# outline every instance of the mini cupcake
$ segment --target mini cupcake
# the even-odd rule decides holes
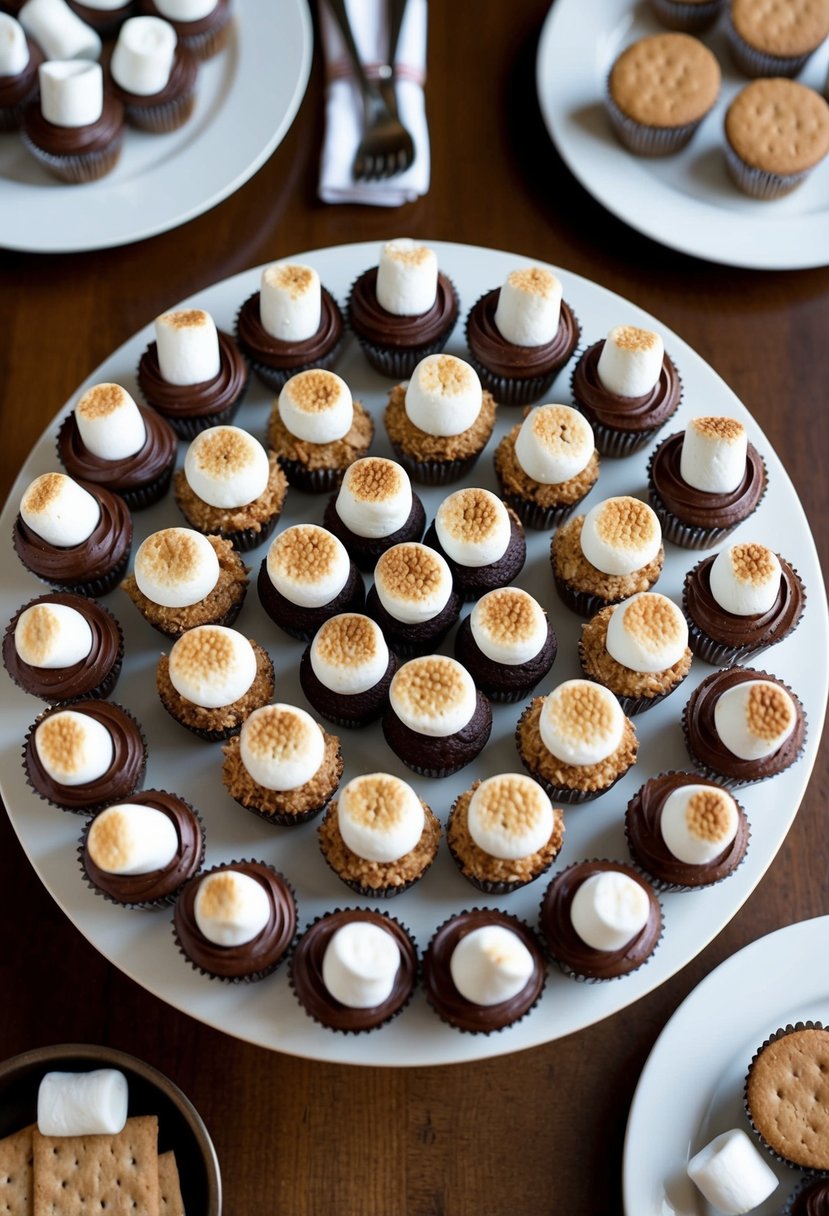
[[[259,379],[274,392],[279,392],[291,375],[314,368],[330,371],[341,352],[344,336],[344,320],[336,299],[321,285],[318,273],[313,267],[293,262],[276,262],[263,267],[259,290],[247,298],[241,307],[236,320],[236,339]]]
[[[542,788],[524,774],[501,774],[476,783],[454,801],[447,824],[447,843],[451,854],[462,875],[477,888],[490,894],[507,894],[532,882],[548,870],[561,850],[564,834],[564,821],[561,811],[554,808]]]
[[[648,780],[629,801],[625,817],[625,831],[632,859],[647,874],[659,890],[695,890],[713,885],[734,873],[746,854],[750,832],[745,812],[728,791],[716,783],[690,773],[668,772]]]
[[[229,982],[255,982],[274,972],[287,955],[296,933],[297,907],[294,892],[282,874],[264,862],[243,860],[220,864],[188,881],[176,902],[173,919],[175,943],[191,966],[205,976]]]
[[[829,1173],[829,1139],[827,1135],[826,1110],[829,1103],[826,1075],[829,1068],[829,1033],[819,1021],[800,1021],[779,1029],[760,1046],[751,1061],[745,1081],[744,1100],[746,1113],[763,1146],[779,1161],[812,1174]]]
[[[340,727],[360,728],[381,717],[388,704],[388,693],[391,680],[398,666],[397,657],[390,651],[380,627],[368,617],[357,613],[346,613],[335,616],[324,622],[303,654],[299,669],[300,684],[309,703],[325,719]]]
[[[82,814],[93,812],[111,803],[125,800],[142,786],[147,758],[147,747],[142,731],[135,718],[119,705],[106,701],[78,701],[69,707],[51,707],[40,715],[27,733],[23,754],[23,763],[27,781],[37,795],[60,809]]]
[[[68,594],[56,593],[41,596],[20,608],[10,622],[3,639],[3,662],[10,676],[21,689],[53,705],[64,704],[83,699],[104,699],[112,693],[121,670],[124,650],[123,632],[115,617],[96,600]]]
[[[672,29],[688,33],[698,33],[713,25],[724,8],[727,0],[650,0],[650,7],[662,24]]]
[[[392,388],[384,415],[384,423],[395,455],[413,479],[420,484],[440,485],[459,480],[470,471],[491,437],[495,419],[495,403],[491,394],[481,389],[477,375],[471,365],[451,355],[432,355],[418,363],[412,371],[409,383]]]
[[[390,774],[377,772],[355,777],[343,787],[338,800],[332,802],[318,830],[320,848],[327,864],[346,885],[361,895],[374,899],[387,898],[400,894],[422,878],[435,859],[441,834],[440,823],[429,807],[406,782]]]
[[[690,647],[698,657],[715,666],[731,665],[783,640],[796,628],[803,614],[806,596],[802,582],[791,565],[765,546],[755,542],[728,545],[716,555],[705,558],[686,575],[683,591],[683,606],[689,625]]]
[[[463,1032],[488,1034],[502,1030],[524,1018],[540,1000],[546,981],[546,969],[541,948],[532,930],[518,918],[496,909],[476,908],[451,917],[437,929],[423,957],[423,983],[427,1001],[443,1021]]]
[[[829,1204],[829,1178],[815,1178],[805,1177],[798,1185],[795,1190],[790,1196],[780,1216],[819,1216],[826,1211]]]
[[[759,782],[776,775],[793,765],[802,753],[807,733],[806,715],[799,700],[778,678],[750,668],[732,667],[709,676],[696,688],[684,710],[682,724],[687,748],[696,765],[708,776],[729,787]]]
[[[521,424],[517,424],[499,442],[494,455],[494,466],[502,496],[528,528],[547,530],[563,522],[594,486],[599,476],[599,459],[591,426],[581,414],[570,406],[547,403],[530,410]]]
[[[189,440],[205,428],[231,423],[248,388],[249,371],[245,360],[231,335],[217,329],[213,318],[205,310],[192,308],[169,312],[157,317],[154,323],[155,340],[150,343],[140,358],[137,375],[138,385],[147,403],[165,417],[179,437]]]
[[[133,573],[123,580],[122,588],[148,623],[167,636],[176,638],[192,627],[205,624],[232,625],[241,609],[247,591],[248,569],[228,541],[218,537],[206,537],[194,530],[183,528],[167,528],[151,534],[143,541],[136,553]]]
[[[475,683],[493,702],[518,702],[526,699],[538,683],[551,669],[557,653],[557,638],[547,615],[536,600],[526,592],[516,587],[504,587],[485,593],[460,625],[455,638],[455,656],[469,672]]]
[[[286,479],[274,454],[269,455],[258,441],[247,432],[235,426],[221,426],[205,429],[190,442],[183,466],[175,475],[175,494],[177,505],[190,525],[206,535],[217,535],[229,541],[237,550],[246,551],[257,546],[270,536],[282,511],[288,487]]]
[[[799,75],[810,57],[821,45],[829,34],[829,4],[824,0],[787,0],[760,7],[752,0],[730,0],[727,9],[726,34],[731,55],[740,71],[751,77],[793,77]]]
[[[84,59],[48,60],[38,67],[40,98],[28,105],[23,116],[21,131],[24,144],[48,173],[65,183],[76,184],[100,179],[113,170],[120,157],[124,131],[124,106],[104,85],[103,72],[99,63]]]
[[[682,385],[673,362],[664,350],[663,341],[659,333],[629,325],[612,328],[607,337],[589,346],[580,358],[573,372],[571,386],[575,403],[591,424],[598,450],[605,455],[621,458],[642,449],[677,410],[682,397]]]
[[[373,570],[379,557],[394,545],[409,541],[420,542],[425,526],[425,512],[421,500],[413,491],[406,470],[395,461],[380,457],[366,457],[356,461],[347,469],[338,493],[329,500],[323,518],[324,525],[341,540],[361,570]]]
[[[299,524],[286,529],[275,537],[261,566],[257,584],[259,599],[268,615],[289,636],[308,642],[325,621],[344,612],[360,612],[364,606],[365,592],[362,578],[341,541],[325,529],[313,524]]]
[[[65,0],[69,7],[81,20],[104,38],[115,35],[124,22],[130,17],[134,8],[134,0],[123,1],[115,0]]]
[[[491,491],[476,487],[470,487],[455,491],[443,500],[432,523],[424,536],[424,543],[445,557],[457,590],[463,600],[475,600],[485,592],[510,584],[521,572],[526,559],[526,544],[523,526],[515,513]]]
[[[400,657],[412,657],[434,651],[458,619],[461,602],[459,594],[454,588],[452,575],[446,560],[433,549],[423,544],[411,542],[396,545],[381,555],[374,570],[374,584],[366,596],[366,613],[377,622],[392,648]]]
[[[204,859],[205,837],[201,818],[189,803],[178,796],[161,790],[150,790],[131,795],[128,801],[114,804],[99,812],[90,820],[83,834],[79,851],[82,871],[90,888],[112,903],[131,908],[153,908],[172,904],[185,882],[198,872]]]
[[[502,286],[486,293],[471,309],[466,322],[466,338],[472,357],[471,361],[484,387],[502,405],[523,405],[537,400],[549,390],[558,371],[566,364],[578,344],[580,326],[571,308],[562,298],[562,284],[548,267],[531,266],[511,271]]]
[[[14,130],[20,127],[26,107],[35,100],[39,89],[38,72],[44,56],[37,43],[29,38],[18,20],[10,14],[0,12],[0,132]]]
[[[23,565],[45,582],[60,590],[88,596],[101,596],[110,591],[122,578],[130,556],[133,532],[131,516],[123,499],[104,488],[74,480],[63,473],[51,472],[35,478],[24,491],[13,531],[13,546]]]
[[[298,941],[290,959],[290,984],[304,1010],[317,1024],[342,1033],[360,1033],[377,1029],[397,1016],[411,1000],[417,979],[418,963],[416,942],[402,923],[389,915],[366,908],[346,908],[326,913],[310,924]]]
[[[274,670],[272,660],[259,644],[233,629],[218,625],[201,625],[188,630],[175,641],[168,656],[162,655],[157,666],[156,685],[163,707],[181,725],[207,742],[223,740],[236,733],[250,713],[271,701],[274,693]]]
[[[459,313],[459,300],[453,284],[439,269],[435,252],[406,237],[386,242],[381,248],[378,266],[365,271],[352,286],[348,302],[348,321],[370,365],[383,374],[398,379],[409,378],[418,362],[427,356],[441,351],[453,329]]]
[[[659,520],[653,510],[640,500],[629,496],[621,496],[601,501],[586,514],[575,517],[557,530],[551,544],[551,561],[556,588],[563,602],[582,616],[592,616],[603,608],[652,588],[660,576],[664,561],[664,550]]]
[[[676,690],[691,670],[692,654],[688,642],[688,627],[680,609],[668,598],[658,593],[645,592],[603,609],[582,627],[579,649],[579,661],[584,675],[610,689],[618,699],[624,712],[632,716],[650,709]]]
[[[172,24],[180,43],[200,60],[205,61],[215,56],[227,46],[232,26],[232,0],[141,0],[140,7],[142,12],[148,15],[162,18]]]
[[[591,982],[612,980],[630,974],[649,961],[662,936],[663,918],[660,902],[651,884],[631,866],[620,862],[595,860],[577,863],[558,873],[547,887],[541,905],[539,929],[550,955],[564,972],[577,980]]]
[[[804,182],[829,151],[829,104],[819,92],[783,77],[755,81],[743,88],[734,98],[725,114],[725,158],[729,174],[739,189],[755,199],[770,200],[789,194]]]
[[[246,719],[239,735],[232,737],[224,749],[223,782],[229,793],[240,805],[274,824],[289,827],[305,822],[321,812],[336,791],[343,773],[343,762],[339,738],[329,734],[304,710],[281,702],[254,710]]]
[[[151,17],[132,17],[122,25],[109,64],[113,90],[124,106],[125,118],[129,126],[152,133],[166,133],[180,128],[191,117],[195,103],[199,61],[184,45],[178,45],[175,30],[167,21]]]
[[[268,426],[268,444],[276,453],[290,484],[305,492],[318,493],[331,491],[339,485],[347,468],[367,453],[374,436],[374,420],[360,402],[355,402],[345,381],[333,372],[315,368],[292,375],[285,383],[272,410]]]
[[[689,422],[684,432],[675,433],[661,442],[652,455],[648,467],[649,498],[662,526],[665,539],[691,550],[715,546],[757,509],[766,490],[767,476],[764,461],[747,437],[743,424],[735,419],[723,417],[696,417]]]
[[[523,712],[516,727],[516,744],[522,763],[530,774],[547,792],[553,802],[579,803],[596,798],[607,792],[635,764],[638,748],[638,740],[632,723],[624,714],[616,697],[606,688],[590,681],[575,679],[561,683],[545,697],[536,697]]]
[[[156,411],[138,406],[128,392],[118,384],[100,383],[87,390],[64,420],[58,433],[57,453],[62,465],[72,477],[103,487],[119,495],[132,511],[149,506],[160,500],[169,488],[177,453],[176,435],[170,426]]]
[[[389,746],[406,766],[423,776],[442,777],[458,771],[474,760],[484,748],[490,736],[492,725],[491,705],[485,695],[476,688],[472,678],[463,666],[453,658],[433,654],[410,660],[402,665],[392,679],[389,692],[390,706],[382,720],[383,732]]]

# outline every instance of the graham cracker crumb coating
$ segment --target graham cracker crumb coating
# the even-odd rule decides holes
[[[585,675],[608,688],[618,696],[637,698],[661,696],[675,688],[687,675],[690,670],[693,656],[689,646],[675,664],[663,671],[638,673],[617,662],[609,653],[606,646],[607,628],[615,607],[608,605],[583,625],[579,645],[579,655]]]
[[[635,762],[638,750],[638,741],[632,723],[625,717],[622,741],[617,749],[608,757],[597,764],[578,766],[566,764],[551,754],[542,741],[539,726],[544,697],[535,697],[519,721],[516,734],[519,754],[531,774],[539,774],[549,785],[585,791],[601,790],[610,786]]]
[[[554,821],[551,836],[542,848],[528,856],[516,859],[504,859],[496,858],[482,850],[471,837],[468,825],[468,811],[472,796],[482,782],[476,781],[471,788],[460,795],[454,804],[447,826],[447,843],[460,865],[462,873],[480,881],[496,883],[527,883],[548,869],[560,851],[564,837],[564,817],[558,807],[553,810]]]
[[[242,697],[228,705],[216,708],[206,708],[195,704],[182,696],[174,687],[169,676],[169,660],[167,655],[161,655],[156,672],[156,686],[160,699],[170,713],[181,723],[197,730],[218,731],[233,728],[245,720],[253,710],[271,701],[275,685],[272,661],[259,644],[249,639],[256,656],[256,674],[250,687]]]
[[[235,735],[225,746],[222,779],[231,797],[245,807],[267,814],[301,815],[323,807],[338,787],[344,768],[339,739],[319,727],[324,736],[324,752],[322,764],[309,781],[293,790],[277,791],[260,786],[251,777],[241,760],[239,737]]]
[[[280,458],[301,463],[307,470],[328,469],[344,469],[366,453],[372,441],[374,433],[374,422],[361,403],[354,400],[352,424],[345,436],[329,443],[317,444],[302,440],[291,434],[282,422],[277,406],[273,406],[269,419],[267,433],[267,444]]]
[[[494,399],[488,391],[483,390],[481,407],[477,417],[471,426],[457,435],[445,437],[431,435],[417,427],[410,420],[405,409],[405,386],[397,385],[389,392],[389,400],[384,413],[384,422],[391,443],[401,449],[407,456],[416,461],[469,459],[481,452],[491,436],[494,427],[496,406]]]
[[[217,536],[207,536],[208,541],[215,550],[219,563],[219,577],[215,586],[208,595],[194,604],[179,608],[172,608],[157,604],[147,598],[140,590],[132,573],[124,579],[121,586],[142,614],[150,623],[164,632],[177,633],[197,625],[221,621],[235,609],[244,597],[247,588],[249,571],[233,548],[232,543]]]
[[[578,474],[566,481],[558,484],[545,484],[532,480],[520,465],[515,454],[515,443],[522,424],[517,424],[502,439],[497,446],[494,457],[495,471],[504,494],[516,496],[546,508],[578,503],[583,499],[598,479],[599,471],[599,453],[595,449],[585,468]]]
[[[649,590],[656,583],[664,563],[664,545],[650,563],[627,575],[610,575],[600,571],[585,558],[580,545],[580,537],[585,515],[578,515],[560,527],[554,535],[551,546],[551,560],[556,577],[577,590],[593,594],[607,601],[617,601],[625,599],[637,593]]]
[[[329,866],[345,881],[378,890],[405,886],[419,878],[432,862],[437,852],[441,833],[440,823],[426,803],[422,802],[424,813],[424,827],[419,841],[412,850],[393,862],[377,862],[361,858],[348,848],[341,836],[338,819],[338,803],[333,801],[318,829],[320,847]]]

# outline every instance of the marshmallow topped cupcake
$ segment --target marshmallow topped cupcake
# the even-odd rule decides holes
[[[325,718],[336,725],[348,728],[359,728],[379,718],[387,707],[389,685],[398,665],[397,657],[390,651],[380,626],[368,617],[357,613],[346,613],[335,616],[324,622],[303,654],[299,670],[300,684],[310,704]]]
[[[114,689],[121,669],[124,650],[123,633],[116,619],[97,600],[66,594],[54,593],[39,597],[20,608],[10,622],[3,639],[3,662],[11,678],[25,691],[46,701],[51,705],[83,699],[107,698]]]
[[[261,603],[272,620],[291,637],[309,641],[325,621],[343,612],[359,612],[364,605],[365,595],[362,578],[341,541],[326,529],[314,524],[299,524],[285,529],[274,538],[260,567],[257,588]]]
[[[454,492],[444,499],[424,537],[424,542],[445,557],[457,589],[463,600],[475,599],[485,592],[510,583],[518,576],[526,561],[526,545],[523,527],[514,512],[491,491],[475,487],[469,487]]]
[[[46,170],[64,183],[76,184],[99,179],[112,171],[119,159],[124,135],[124,105],[105,87],[101,64],[82,58],[49,58],[38,69],[40,98],[25,109],[21,130],[24,145]],[[48,57],[49,52],[35,31],[29,31],[38,40]],[[90,30],[93,37],[100,52],[100,39]]]
[[[286,381],[272,410],[268,426],[268,444],[276,452],[289,483],[306,492],[326,492],[338,487],[347,468],[369,450],[374,434],[374,422],[361,403],[354,401],[347,383],[333,372],[316,368],[296,373]]]
[[[100,59],[102,48],[101,38],[88,22],[81,19],[64,0],[7,0],[3,8],[17,13],[21,23],[29,36],[37,42],[47,60],[67,61],[77,59],[96,61]]]
[[[200,61],[205,61],[213,57],[226,47],[230,32],[232,15],[232,0],[140,0],[140,11],[146,15],[164,19],[172,25],[180,43]]]
[[[550,670],[557,654],[557,639],[546,613],[532,596],[518,587],[504,587],[485,593],[460,625],[455,638],[455,655],[469,672],[476,684],[493,702],[515,702],[527,699],[536,685]]]
[[[126,122],[139,130],[157,133],[169,132],[178,129],[191,117],[195,103],[198,60],[178,39],[174,28],[169,22],[157,17],[140,16],[128,18],[121,26],[108,66],[114,92],[124,105]]]
[[[380,556],[395,544],[421,539],[425,525],[425,512],[420,498],[413,492],[408,475],[400,463],[381,457],[366,457],[356,461],[347,469],[338,493],[329,500],[324,515],[324,523],[346,546],[361,570],[372,570]]]
[[[546,404],[530,409],[523,420],[503,437],[495,451],[494,468],[504,500],[516,513],[526,526],[545,531],[562,522],[595,485],[599,474],[599,459],[591,426],[583,416],[570,405]]]
[[[27,105],[35,99],[39,88],[38,69],[43,60],[43,54],[37,43],[29,37],[20,22],[9,13],[0,13],[0,132],[16,130],[20,125]]]
[[[461,599],[454,587],[451,571],[445,558],[425,544],[411,542],[395,545],[380,556],[374,571],[374,583],[366,598],[366,612],[377,622],[397,655],[408,657],[433,651],[439,644],[459,617]]]

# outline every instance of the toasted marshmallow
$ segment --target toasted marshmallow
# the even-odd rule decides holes
[[[718,698],[714,707],[714,723],[719,738],[732,754],[743,760],[757,760],[772,755],[785,743],[794,731],[797,719],[795,705],[789,693],[778,684],[760,679],[744,681],[728,689]]]
[[[191,628],[175,641],[169,656],[169,676],[175,690],[188,701],[205,708],[218,708],[234,703],[246,694],[255,680],[257,672],[256,654],[249,640],[236,630],[221,625],[205,625]]]
[[[34,748],[41,766],[50,778],[58,784],[70,787],[80,786],[97,780],[105,774],[113,762],[114,748],[112,737],[106,727],[96,718],[76,710],[68,709],[51,714],[36,727],[34,735]]]
[[[532,975],[534,966],[532,956],[524,943],[514,931],[504,925],[492,924],[474,929],[459,940],[450,957],[450,974],[455,987],[464,999],[478,1006],[497,1005],[518,995],[526,986]]]
[[[195,921],[202,936],[214,944],[221,946],[238,946],[253,940],[267,926],[271,913],[271,904],[265,889],[254,877],[231,869],[208,873],[200,882],[195,896],[193,908]]]
[[[100,119],[103,109],[103,74],[100,64],[86,59],[71,59],[67,60],[48,60],[39,66],[40,101],[42,114],[46,121],[62,128],[78,128],[93,124]]]
[[[508,343],[535,348],[552,342],[558,330],[562,297],[562,284],[548,268],[535,266],[511,271],[500,290],[494,317],[495,326]]]
[[[661,527],[654,511],[640,500],[627,495],[604,500],[591,509],[584,518],[580,539],[581,549],[586,559],[601,572],[611,575],[627,575],[648,565],[658,556],[662,545]]]
[[[621,744],[625,723],[625,716],[615,695],[602,685],[583,679],[572,679],[559,685],[545,697],[540,716],[539,729],[542,741],[549,751],[563,763],[576,766],[597,764],[609,757]]]
[[[40,669],[53,670],[70,667],[85,660],[92,649],[93,635],[89,623],[80,611],[68,605],[52,603],[38,603],[21,612],[15,627],[14,642],[17,656],[24,663]]]
[[[92,822],[87,839],[87,852],[95,866],[107,873],[119,875],[141,875],[161,870],[171,862],[178,852],[178,835],[173,821],[160,810],[143,804],[125,803],[112,806],[99,813]]]
[[[473,639],[481,652],[494,662],[516,667],[536,657],[546,643],[548,634],[547,618],[539,603],[528,593],[516,587],[502,587],[487,593],[477,601],[470,615],[470,626]]]
[[[389,548],[378,560],[374,570],[375,588],[382,607],[395,619],[407,625],[432,619],[442,611],[448,602],[453,589],[452,575],[444,558],[434,550],[418,542],[405,542]]]
[[[256,709],[246,720],[240,733],[240,756],[245,768],[256,783],[267,789],[278,791],[293,790],[307,783],[321,767],[324,758],[325,744],[322,730],[310,715],[302,709],[281,702]]]
[[[140,451],[146,442],[147,432],[144,420],[132,396],[122,386],[112,383],[100,383],[85,392],[77,402],[74,413],[76,426],[83,444],[93,455],[102,460],[118,460],[134,455]]]
[[[422,315],[432,308],[437,297],[438,265],[436,255],[432,250],[408,238],[401,238],[387,242],[381,249],[376,278],[376,297],[381,307],[392,314],[402,316]]]
[[[267,453],[262,445],[251,435],[237,426],[217,426],[204,430],[193,439],[186,453],[184,467],[187,480],[194,493],[207,504],[219,508],[238,508],[252,502],[263,494],[268,484],[270,469]]]
[[[15,18],[3,12],[0,16],[0,76],[11,76],[18,75],[23,72],[29,63],[30,57],[27,39],[23,27]]]
[[[717,1136],[688,1162],[687,1173],[707,1201],[719,1212],[729,1216],[739,1216],[754,1209],[766,1200],[778,1187],[778,1178],[745,1131],[741,1129],[732,1129]]]
[[[126,91],[137,96],[151,96],[161,92],[168,83],[174,63],[177,39],[174,28],[166,20],[151,16],[140,16],[127,19],[120,29],[109,67],[115,82]]]
[[[288,528],[275,537],[269,548],[266,561],[267,573],[275,589],[289,601],[301,607],[316,608],[330,603],[344,588],[351,572],[351,563],[347,551],[337,537],[318,525],[300,524]]]
[[[357,777],[347,783],[341,790],[337,806],[337,819],[340,833],[345,844],[355,855],[365,860],[386,863],[398,860],[415,848],[422,836],[425,820],[423,805],[412,787],[398,777],[384,773],[372,773]]]
[[[429,655],[409,660],[399,668],[392,680],[390,688],[390,701],[393,711],[403,724],[413,731],[432,737],[446,737],[463,729],[473,717],[477,706],[477,694],[474,682],[466,669],[453,658],[437,655]]]
[[[312,671],[321,684],[336,694],[356,695],[372,689],[385,675],[389,662],[389,649],[379,625],[368,617],[357,613],[339,614],[323,623],[311,643],[309,656]]]
[[[663,364],[664,350],[663,340],[658,333],[629,325],[614,327],[608,334],[598,359],[596,371],[599,381],[608,392],[627,398],[643,397],[650,393],[658,382]]]
[[[134,562],[134,577],[139,590],[150,600],[160,606],[174,608],[184,607],[199,602],[211,592],[219,579],[220,569],[218,558],[208,538],[192,529],[173,526],[151,534],[139,545]]]
[[[510,773],[491,777],[481,782],[474,791],[469,802],[467,816],[469,834],[476,845],[486,853],[499,859],[510,860],[527,857],[537,852],[549,841],[554,825],[553,807],[547,794],[535,781],[523,774]]]
[[[726,790],[703,784],[682,785],[671,793],[664,802],[660,818],[660,831],[666,846],[674,857],[685,864],[700,865],[714,861],[735,839],[739,824],[739,815],[735,801]]]
[[[167,383],[179,386],[189,386],[212,381],[220,374],[221,356],[216,325],[210,314],[203,310],[194,308],[169,312],[157,317],[154,323],[158,362],[161,376]]]
[[[446,354],[434,354],[426,357],[415,367],[405,392],[405,412],[414,426],[432,436],[449,437],[457,435],[470,428],[478,417],[482,402],[482,391],[480,381],[473,367],[459,358]]]
[[[98,1069],[87,1072],[75,1073],[52,1071],[43,1075],[38,1089],[37,1106],[37,1126],[41,1135],[59,1137],[120,1133],[126,1124],[128,1109],[128,1081],[119,1069]]]
[[[522,422],[515,442],[515,454],[517,461],[528,477],[542,484],[558,485],[575,477],[586,468],[596,448],[592,428],[586,418],[573,407],[560,404],[548,404],[534,407]]]
[[[290,376],[279,394],[277,408],[282,422],[291,435],[306,442],[325,444],[339,440],[349,433],[353,420],[353,400],[351,392],[345,381],[333,372],[316,368]]]
[[[619,950],[635,938],[647,924],[649,913],[649,901],[645,889],[628,874],[610,870],[591,875],[580,884],[573,897],[570,913],[572,926],[581,940],[592,949],[603,951]]]
[[[331,937],[324,952],[321,969],[323,982],[330,996],[347,1008],[375,1008],[383,1004],[391,994],[400,965],[400,948],[390,932],[380,926],[367,921],[352,921],[341,926]]]
[[[644,591],[614,607],[607,626],[606,647],[610,656],[627,669],[641,673],[663,672],[672,667],[684,656],[688,643],[688,624],[679,607],[666,597],[658,593]]]
[[[98,60],[102,47],[101,40],[95,30],[76,15],[64,0],[27,0],[18,13],[20,23],[29,35],[39,44],[48,60],[58,61],[75,59]]]
[[[162,17],[170,21],[188,22],[201,20],[211,14],[217,6],[218,0],[156,0],[155,6]]]
[[[748,444],[747,434],[742,423],[735,419],[726,417],[699,417],[691,420],[685,429],[680,458],[680,475],[687,484],[701,491],[716,494],[731,493],[737,489],[745,476]]]
[[[497,562],[505,554],[511,539],[512,525],[510,515],[503,501],[489,490],[475,487],[470,487],[456,491],[443,500],[437,511],[435,524],[438,541],[449,558],[462,566],[477,568]]]
[[[318,332],[321,320],[321,286],[319,276],[316,270],[307,265],[287,262],[276,262],[265,267],[261,273],[259,307],[262,326],[269,335],[280,341],[289,342],[300,342],[308,340]]]
[[[361,537],[376,539],[392,535],[406,523],[412,511],[413,495],[410,480],[404,468],[393,460],[371,456],[354,461],[346,471],[335,503],[338,516],[350,531]]]
[[[20,505],[20,514],[25,525],[48,544],[64,548],[74,547],[88,540],[97,526],[100,518],[100,507],[96,498],[66,474],[53,472],[39,476],[25,489]]]
[[[768,547],[752,542],[729,545],[715,557],[709,572],[709,581],[711,592],[718,605],[725,611],[740,616],[749,616],[767,613],[771,610],[779,594],[782,571],[778,557]]]

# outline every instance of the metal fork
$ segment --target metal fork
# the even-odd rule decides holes
[[[380,66],[377,81],[369,78],[361,61],[350,25],[345,0],[328,0],[330,10],[336,18],[354,64],[364,109],[364,134],[356,152],[352,166],[352,177],[356,181],[385,179],[400,175],[413,164],[415,154],[412,136],[399,119],[394,82],[394,59],[407,0],[389,0],[389,39],[388,62]]]

